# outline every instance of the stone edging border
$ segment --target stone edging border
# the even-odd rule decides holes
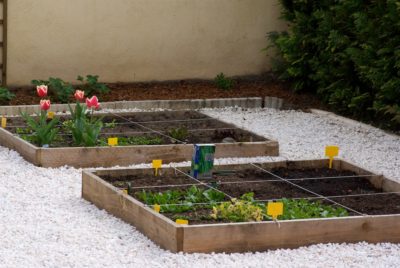
[[[161,109],[183,110],[186,109],[217,108],[229,107],[256,108],[264,108],[262,107],[280,109],[283,104],[283,99],[268,96],[264,98],[258,97],[236,98],[197,99],[166,100],[125,101],[107,102],[101,103],[101,107],[105,109],[134,109],[134,108],[142,110]],[[0,106],[0,115],[8,116],[19,115],[22,111],[31,114],[39,112],[39,105],[22,105],[18,106]],[[53,104],[51,110],[54,112],[59,112],[68,111],[68,104]]]

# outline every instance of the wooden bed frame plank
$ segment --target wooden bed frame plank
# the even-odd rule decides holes
[[[32,163],[36,165],[39,165],[38,156],[37,157],[38,151],[38,147],[35,146],[18,137],[14,136],[13,134],[2,128],[0,128],[0,144],[10,149],[17,151],[23,158]]]
[[[83,171],[82,176],[82,197],[96,205],[98,207],[105,210],[111,214],[135,226],[141,232],[161,246],[175,252],[182,250],[182,240],[178,241],[177,239],[178,233],[182,233],[181,227],[177,227],[175,223],[165,217],[160,217],[161,215],[144,206],[143,204],[133,198],[128,196],[111,185],[106,183],[95,175],[87,172]]]
[[[270,249],[285,248],[294,248],[319,243],[341,243],[346,242],[350,243],[364,241],[374,243],[382,242],[383,241],[396,243],[400,242],[400,215],[387,215],[383,216],[350,217],[342,218],[317,219],[282,221],[278,224],[273,222],[234,224],[229,223],[225,224],[188,226],[184,228],[184,233],[183,252],[233,252],[262,251]]]

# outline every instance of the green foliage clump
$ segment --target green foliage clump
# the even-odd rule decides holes
[[[333,207],[335,206],[321,204],[320,202],[313,202],[303,199],[282,199],[283,205],[284,203],[283,215],[278,217],[278,219],[283,220],[299,219],[316,218],[341,217],[348,216],[348,211],[341,207]]]
[[[217,87],[218,88],[224,90],[228,90],[232,89],[234,85],[234,81],[230,78],[225,76],[224,73],[220,73],[215,77],[214,82]]]
[[[26,130],[28,133],[32,132],[30,136],[25,133],[23,134],[26,140],[33,142],[40,146],[46,145],[50,145],[53,141],[55,137],[59,130],[56,126],[59,121],[60,120],[56,117],[50,120],[47,119],[47,112],[42,110],[37,119],[34,118],[25,113],[22,113],[22,117],[26,120],[28,127],[30,127]],[[22,132],[21,130],[18,131]]]
[[[117,123],[115,119],[114,119],[110,122],[108,122],[104,123],[104,127],[107,128],[111,128],[111,129],[116,127],[117,125]]]
[[[189,132],[187,128],[185,127],[176,127],[178,128],[173,128],[169,130],[168,134],[173,138],[180,141],[184,141],[188,138],[189,134]]]
[[[291,24],[288,32],[269,32],[270,47],[276,47],[280,58],[275,60],[273,69],[281,79],[291,82],[294,90],[315,92],[338,112],[365,120],[379,121],[383,128],[399,129],[400,125],[400,6],[397,0],[365,1],[360,0],[350,1],[340,1],[280,0],[283,9],[282,17]]]
[[[71,111],[72,122],[64,122],[63,127],[67,128],[72,134],[73,140],[75,145],[80,146],[82,145],[87,147],[96,146],[98,142],[98,138],[101,130],[103,126],[102,117],[96,118],[92,116],[88,116],[86,106],[82,105],[77,101],[74,111],[69,105],[70,113]]]
[[[265,203],[254,201],[254,194],[250,192],[243,195],[240,200],[233,199],[229,202],[225,202],[213,207],[213,212],[211,215],[212,218],[222,220],[227,220],[233,222],[241,222],[254,221],[271,220],[272,218],[265,214],[266,207]],[[305,219],[310,218],[317,218],[340,217],[348,216],[348,211],[341,207],[336,207],[329,205],[325,205],[320,202],[314,202],[303,199],[282,199],[284,209],[283,210],[283,215],[278,216],[279,220]]]
[[[263,210],[260,205],[255,203],[253,197],[255,193],[248,193],[243,195],[241,199],[233,199],[229,202],[224,202],[218,205],[213,207],[213,212],[211,215],[212,219],[228,220],[232,222],[238,222],[259,221],[263,221]]]
[[[84,90],[86,95],[88,96],[96,94],[104,94],[109,92],[111,90],[103,83],[98,82],[99,75],[87,75],[86,78],[83,77],[79,75],[77,78],[78,81],[82,82],[82,84],[81,89]]]
[[[0,88],[0,104],[4,104],[8,102],[14,98],[15,96],[15,94],[11,93],[7,88],[1,87]]]
[[[154,137],[150,136],[134,136],[130,137],[118,137],[118,144],[119,146],[140,145],[159,145],[163,143],[163,142],[162,138],[155,136]],[[99,145],[103,146],[107,146],[108,144],[108,139],[105,137],[103,137],[99,139]]]
[[[121,141],[120,145],[157,145],[162,144],[162,140],[160,137],[154,136],[155,137],[147,136],[134,136],[126,138],[123,137],[119,138],[119,142]]]
[[[194,203],[209,203],[209,205],[205,205],[202,207],[210,207],[214,204],[223,200],[224,200],[225,195],[222,193],[213,189],[208,189],[206,190],[193,186],[186,190],[169,190],[162,192],[155,193],[150,191],[146,191],[136,192],[135,195],[138,199],[142,201],[148,205],[152,205],[156,204],[160,205],[160,211],[163,212],[179,213],[184,212],[195,209],[196,207]]]
[[[29,128],[31,127],[19,128],[20,127],[16,128],[16,134],[18,134],[18,136],[24,140],[29,142],[31,143],[35,143],[35,139],[32,135],[33,132],[32,129]]]
[[[49,80],[34,80],[30,81],[36,86],[42,85],[46,85],[48,86],[49,94],[57,101],[63,103],[68,103],[74,91],[73,87],[70,83],[66,82],[59,78],[56,78],[50,77]]]

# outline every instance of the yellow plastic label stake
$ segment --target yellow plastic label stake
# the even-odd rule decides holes
[[[118,144],[118,138],[116,137],[112,138],[108,138],[108,145],[111,146],[117,146]]]
[[[155,210],[158,214],[160,211],[160,205],[156,204],[153,206],[154,212]]]
[[[127,189],[123,189],[122,191],[124,194],[128,194],[128,190]]]
[[[176,222],[178,224],[184,225],[188,225],[189,223],[189,221],[187,220],[181,219],[177,219]]]
[[[152,162],[152,166],[155,170],[155,176],[158,176],[158,169],[160,169],[162,165],[162,160],[153,160]]]
[[[7,124],[7,118],[3,117],[1,119],[1,126],[2,128],[6,128]]]
[[[278,216],[282,215],[283,213],[283,203],[281,202],[268,202],[267,209],[267,215],[269,215],[274,219],[272,220],[276,220]]]
[[[48,120],[49,119],[53,119],[55,115],[55,113],[50,111],[47,113]]]
[[[333,160],[335,156],[338,156],[339,151],[339,147],[337,146],[326,146],[325,150],[325,154],[328,158],[329,156],[329,166],[330,170],[332,168]]]

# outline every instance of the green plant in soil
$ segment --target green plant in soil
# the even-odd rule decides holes
[[[34,139],[32,135],[32,129],[28,127],[24,128],[18,128],[20,127],[16,128],[16,134],[18,134],[18,136],[24,140],[29,142],[31,143],[35,143]]]
[[[55,127],[60,120],[56,117],[50,120],[47,119],[47,111],[42,110],[37,120],[30,116],[25,113],[22,113],[22,117],[27,121],[28,126],[32,131],[31,136],[25,135],[26,140],[31,141],[40,146],[46,145],[50,145],[53,141],[59,129]]]
[[[210,205],[205,205],[201,207],[206,207],[211,208],[213,204],[215,204],[224,200],[225,196],[224,194],[215,190],[211,189],[204,190],[195,186],[193,186],[186,190],[169,190],[162,192],[155,193],[150,191],[143,190],[139,192],[134,193],[135,197],[144,202],[145,204],[150,205],[159,204],[162,212],[175,213],[179,213],[184,212],[195,209],[195,207],[200,207],[194,203],[207,203]]]
[[[16,129],[16,134],[21,135],[26,134],[30,134],[32,133],[32,129],[29,127],[27,127],[23,128],[19,127],[17,128]]]
[[[7,103],[15,97],[15,94],[11,93],[7,88],[1,87],[0,88],[0,104],[4,104]]]
[[[162,138],[158,137],[144,136],[134,136],[132,137],[118,137],[118,144],[119,146],[140,145],[159,145],[163,143],[163,142]],[[107,146],[108,144],[108,139],[105,137],[103,137],[99,139],[99,145],[102,146]]]
[[[215,77],[214,82],[217,87],[218,88],[224,90],[229,90],[233,88],[234,84],[234,80],[231,80],[233,79],[226,77],[222,72]]]
[[[341,207],[334,207],[330,205],[325,205],[318,201],[314,202],[303,199],[282,199],[283,205],[284,203],[284,208],[283,215],[278,217],[278,219],[285,220],[296,219],[317,218],[340,217],[348,216],[347,210]]]
[[[188,138],[189,134],[188,129],[185,127],[176,127],[178,128],[173,128],[168,131],[168,135],[175,139],[180,141],[184,141]]]
[[[74,123],[73,120],[64,120],[62,123],[62,127],[63,131],[66,131],[64,132],[70,133]]]
[[[103,126],[102,117],[96,118],[92,115],[88,116],[86,106],[82,105],[77,101],[74,111],[69,104],[69,108],[71,113],[72,120],[72,124],[66,124],[65,126],[71,131],[73,139],[74,144],[78,146],[82,145],[87,147],[96,146],[98,142],[98,138],[100,133]]]
[[[213,211],[211,214],[211,218],[218,220],[227,220],[231,222],[238,222],[259,221],[263,221],[263,208],[257,203],[253,201],[254,193],[246,193],[239,199],[235,199],[235,198],[228,202],[224,202],[218,205],[213,207]]]
[[[81,89],[84,90],[86,95],[101,94],[99,95],[104,94],[109,92],[111,90],[103,83],[98,82],[99,75],[87,75],[85,78],[79,75],[77,78],[78,81],[82,82]]]
[[[115,119],[114,119],[110,122],[104,123],[104,127],[107,128],[108,128],[112,129],[116,127],[117,123]]]
[[[186,219],[190,220],[191,216],[185,214],[181,214],[189,211],[196,215],[196,209],[212,209],[208,215],[193,216],[206,220],[213,220],[235,222],[245,222],[254,221],[273,220],[270,216],[266,215],[266,205],[265,203],[254,200],[254,193],[250,192],[242,195],[240,199],[233,199],[226,202],[222,202],[225,198],[224,194],[213,189],[204,190],[194,186],[186,190],[169,190],[162,192],[154,192],[143,190],[139,192],[133,193],[129,190],[128,192],[146,204],[149,205],[159,204],[163,213],[175,213],[171,217],[174,219]],[[285,220],[315,218],[340,217],[348,216],[348,212],[343,208],[323,204],[318,201],[314,202],[303,199],[284,199],[280,200],[284,205],[283,215],[278,216],[278,220]]]
[[[50,77],[49,80],[34,80],[30,81],[36,86],[43,85],[47,85],[49,90],[49,91],[55,99],[56,100],[62,103],[67,103],[70,99],[71,96],[74,91],[74,90],[71,84],[66,82],[59,78],[56,78]]]
[[[265,214],[266,204],[261,202],[257,202],[253,199],[254,195],[253,193],[246,193],[239,200],[233,199],[229,202],[225,202],[213,207],[213,212],[210,216],[214,219],[231,221],[231,222],[254,221],[271,220],[272,218]],[[282,199],[284,206],[283,215],[278,216],[279,220],[303,219],[312,218],[343,217],[348,215],[348,211],[341,207],[336,207],[329,205],[325,205],[320,202],[314,202],[303,199]]]

